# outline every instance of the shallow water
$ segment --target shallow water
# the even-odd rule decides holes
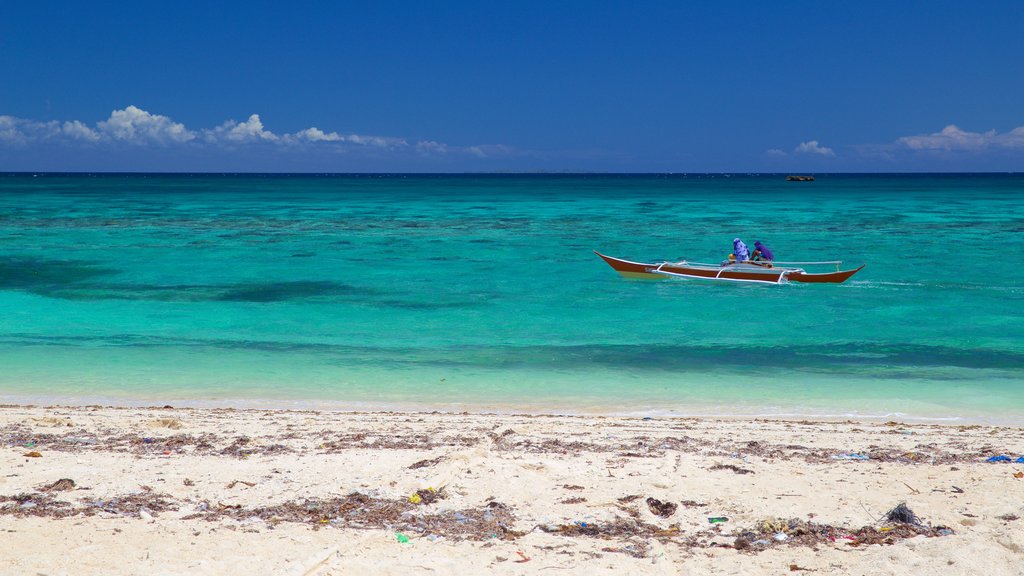
[[[1024,176],[820,176],[814,183],[791,183],[779,176],[123,176],[7,175],[0,178],[0,394],[10,399],[215,402],[697,414],[891,415],[1024,421],[1024,268],[1014,263],[1024,225]],[[593,254],[593,249],[626,259],[719,261],[727,255],[736,236],[766,242],[781,260],[844,260],[844,266],[869,265],[846,284],[763,286],[623,280]]]

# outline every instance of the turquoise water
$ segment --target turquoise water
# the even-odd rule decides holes
[[[129,176],[0,175],[0,400],[210,403],[693,414],[884,415],[1024,421],[1024,267],[1018,261],[1024,227],[1024,175],[820,176],[814,183],[790,183],[778,176]],[[718,261],[731,251],[732,237],[765,241],[781,260],[833,260],[867,267],[844,285],[725,285],[683,281],[647,282],[622,279],[592,253],[593,248],[625,259]]]

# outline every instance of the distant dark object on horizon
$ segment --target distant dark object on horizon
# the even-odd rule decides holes
[[[797,181],[799,182],[814,181],[814,176],[806,176],[790,175],[785,178],[789,181]]]

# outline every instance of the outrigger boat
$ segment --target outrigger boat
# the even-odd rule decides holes
[[[842,271],[838,268],[842,261],[808,262],[756,262],[750,261],[722,264],[709,264],[684,261],[676,262],[642,263],[614,258],[594,251],[598,255],[623,277],[642,279],[662,279],[677,278],[772,284],[781,284],[789,282],[818,283],[842,283],[862,269],[864,265],[854,269]],[[810,273],[793,265],[835,265],[836,272]]]

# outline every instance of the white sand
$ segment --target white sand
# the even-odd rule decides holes
[[[822,574],[1024,574],[1024,518],[1024,483],[1023,464],[984,463],[989,454],[1024,454],[1024,428],[910,424],[876,422],[817,422],[795,421],[316,412],[248,410],[7,406],[0,408],[0,499],[0,570],[0,574],[483,574],[782,574],[794,566]],[[953,535],[897,539],[892,545],[865,544],[843,537],[809,546],[787,541],[738,550],[731,547],[741,532],[757,528],[768,518],[797,518],[851,532],[865,526],[886,527],[878,518],[903,501],[928,525],[951,527]],[[320,521],[295,522],[283,517],[247,517],[249,510],[311,499],[339,499],[356,492],[411,510],[398,527],[411,541],[399,543],[394,526],[357,527],[327,510]],[[511,517],[507,534],[478,534],[469,539],[445,530],[419,532],[414,515],[433,515],[456,527],[466,511],[486,512],[490,502],[501,502]],[[39,488],[63,478],[74,480],[74,490],[47,493],[67,505],[60,514],[48,512]],[[426,487],[443,488],[447,497],[431,504],[410,504],[408,496]],[[614,525],[640,527],[627,534],[590,536],[571,532],[582,523],[597,531]],[[163,501],[165,509],[109,503],[123,496]],[[678,505],[667,519],[652,514],[647,497]],[[865,453],[875,457],[867,461],[837,460],[834,456]],[[205,514],[239,505],[237,516]],[[728,523],[709,525],[711,516],[728,516]]]

